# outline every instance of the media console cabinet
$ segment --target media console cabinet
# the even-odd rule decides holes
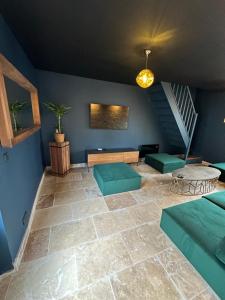
[[[132,163],[138,163],[139,159],[139,152],[137,149],[131,148],[121,148],[117,149],[108,149],[98,150],[96,149],[92,150],[88,150],[86,151],[87,159],[87,164],[88,168],[93,166],[97,164],[101,164],[117,162]]]

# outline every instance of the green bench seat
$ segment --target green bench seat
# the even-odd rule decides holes
[[[168,173],[172,172],[177,169],[182,168],[185,166],[185,161],[176,157],[177,156],[170,155],[166,153],[156,153],[154,154],[147,154],[145,158],[145,163],[151,166],[156,169],[162,173]]]
[[[108,164],[103,164],[95,165],[93,172],[94,176],[103,195],[108,195],[118,193],[125,192],[138,189],[141,187],[141,176],[130,166],[124,163],[112,163]]]
[[[224,245],[225,229],[225,210],[219,206],[215,204],[215,198],[212,193],[209,199],[203,198],[168,208],[163,209],[160,226],[191,263],[219,296],[221,299],[225,299],[225,263],[215,255],[222,242]],[[216,193],[220,200],[222,193],[225,197],[225,192],[220,193]]]
[[[221,171],[221,176],[220,174],[219,180],[225,182],[225,162],[221,162],[223,163],[218,163],[212,164],[209,166],[215,168]]]

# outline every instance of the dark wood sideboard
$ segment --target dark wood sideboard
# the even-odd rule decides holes
[[[92,167],[96,164],[113,163],[115,162],[134,163],[138,163],[139,159],[139,152],[137,149],[131,148],[120,148],[116,149],[107,149],[99,150],[95,149],[89,150],[86,151],[87,165],[88,167]]]

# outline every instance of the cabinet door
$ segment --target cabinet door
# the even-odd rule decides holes
[[[116,162],[123,162],[124,156],[123,158],[123,153],[101,153],[99,154],[89,154],[88,157],[88,165],[89,167],[94,165],[97,164],[111,163]]]
[[[134,163],[138,162],[139,156],[139,151],[134,151],[130,152],[124,152],[124,162],[127,163]]]

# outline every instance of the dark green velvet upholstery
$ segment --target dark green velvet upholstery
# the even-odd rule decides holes
[[[225,236],[219,244],[216,250],[215,254],[218,259],[224,264],[225,264]]]
[[[141,187],[141,176],[130,166],[124,163],[112,163],[110,164],[100,164],[94,166],[94,176],[103,195],[108,195],[118,193],[125,192],[138,189]]]
[[[216,256],[216,254],[221,247],[221,242],[223,241],[225,234],[225,210],[204,198],[189,202],[168,208],[163,209],[160,226],[197,270],[208,283],[221,298],[225,300],[225,264],[220,261]]]
[[[203,196],[205,198],[209,200],[215,204],[219,206],[224,209],[225,209],[225,191],[221,191],[219,192],[218,192],[210,194]]]
[[[158,153],[154,154],[150,154],[146,155],[145,160],[145,162],[162,173],[168,173],[172,172],[177,169],[182,168],[185,166],[185,161],[176,157],[177,156],[173,156],[166,153]]]
[[[213,167],[221,171],[221,176],[220,174],[219,180],[225,182],[225,162],[223,162],[219,163],[211,164],[210,167]]]

